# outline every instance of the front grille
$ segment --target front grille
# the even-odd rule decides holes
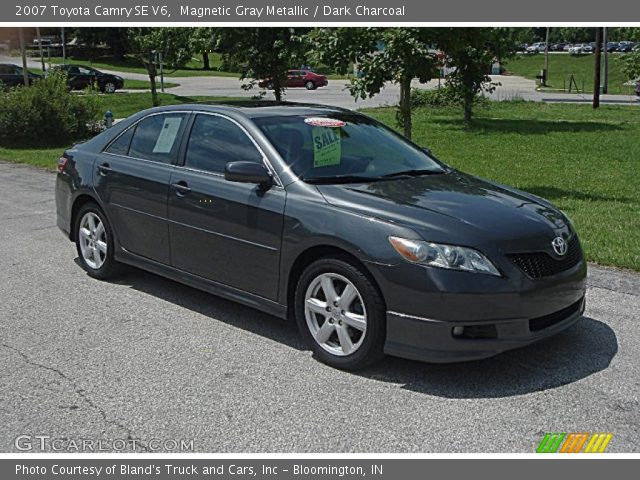
[[[520,268],[525,274],[534,279],[538,279],[555,275],[576,266],[582,260],[582,253],[578,239],[575,235],[568,243],[568,250],[565,256],[559,259],[553,257],[549,254],[545,252],[538,252],[507,254],[506,256]]]
[[[529,328],[531,332],[539,331],[554,325],[566,319],[578,311],[581,307],[583,301],[583,297],[579,301],[561,310],[545,316],[534,318],[529,320]]]

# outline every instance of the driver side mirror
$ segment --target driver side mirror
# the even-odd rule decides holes
[[[430,148],[426,147],[421,147],[422,151],[428,155],[431,156],[433,156],[433,154]]]
[[[260,163],[245,161],[236,161],[234,162],[228,162],[225,166],[224,176],[225,180],[233,182],[258,184],[263,189],[268,189],[273,183],[273,179],[271,174],[264,164]]]

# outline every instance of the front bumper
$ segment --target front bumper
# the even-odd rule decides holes
[[[477,322],[449,321],[434,320],[390,311],[387,312],[387,336],[384,348],[385,353],[393,356],[434,363],[449,363],[474,360],[491,357],[505,351],[525,346],[556,334],[576,323],[581,318],[585,308],[585,296],[576,302],[560,310],[544,316],[532,318],[519,318]],[[471,335],[454,335],[454,328],[465,328]]]

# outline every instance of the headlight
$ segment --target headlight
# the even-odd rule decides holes
[[[405,259],[413,263],[430,266],[448,269],[490,274],[500,276],[499,272],[490,260],[482,254],[474,249],[452,245],[441,244],[423,241],[406,239],[392,236],[389,240],[394,249]]]

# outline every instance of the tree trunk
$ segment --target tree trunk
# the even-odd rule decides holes
[[[156,79],[157,73],[155,64],[153,58],[152,51],[149,54],[149,60],[145,62],[147,69],[150,82],[152,101],[154,107],[159,105],[159,102],[157,92]]]
[[[275,99],[278,103],[282,101],[282,94],[284,89],[282,83],[280,76],[278,73],[274,72],[274,74],[272,74],[272,81],[274,92]]]
[[[601,27],[596,27],[596,42],[594,60],[594,75],[593,98],[593,102],[592,106],[594,109],[599,108],[600,101],[601,65]]]
[[[209,56],[207,51],[206,50],[202,53],[203,61],[203,69],[206,70],[210,70],[210,61]]]
[[[412,137],[412,128],[411,95],[411,77],[406,75],[401,79],[400,92],[400,108],[404,134],[405,137],[410,140]]]
[[[470,126],[472,118],[473,98],[473,93],[465,92],[464,99],[464,122],[465,128],[471,127]]]

